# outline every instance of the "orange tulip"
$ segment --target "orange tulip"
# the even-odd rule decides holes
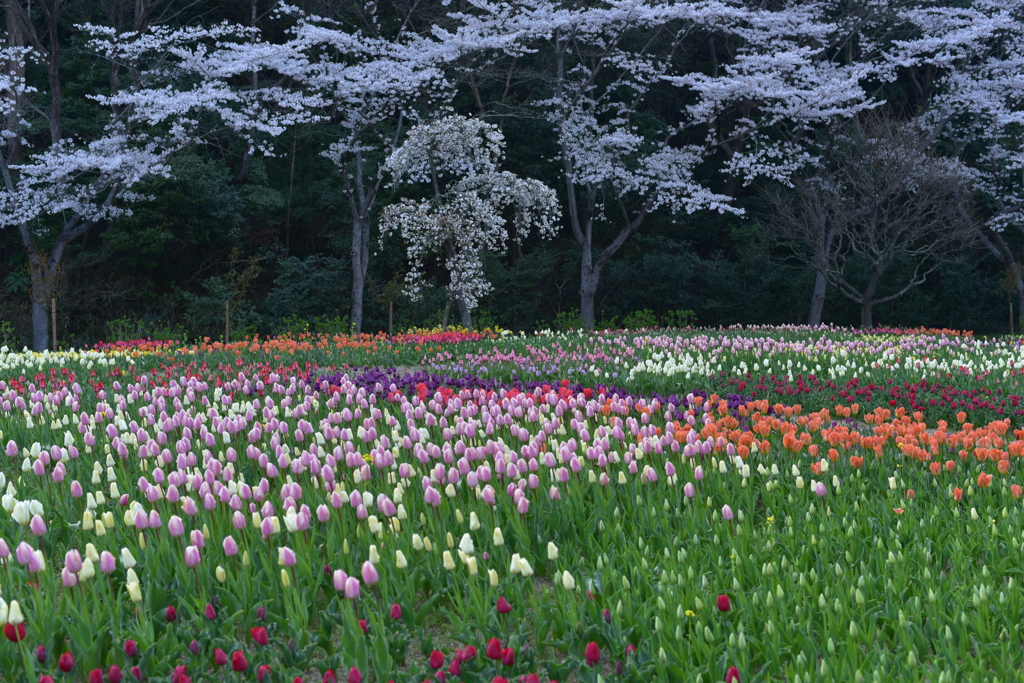
[[[960,487],[953,488],[953,497],[955,501],[961,501],[963,496],[963,491]]]
[[[1012,496],[1016,499],[1020,498],[1022,494],[1022,487],[1016,484],[1011,485],[1011,492]]]
[[[1000,473],[1005,474],[1008,472],[1010,463],[1009,464],[1009,460],[1000,459],[997,464],[997,468]]]
[[[956,465],[955,461],[951,460],[947,460],[945,464],[947,471],[951,472],[955,471]]]
[[[987,488],[991,483],[993,476],[981,471],[978,476],[977,483],[980,488]]]
[[[850,463],[854,468],[859,469],[863,464],[863,458],[859,456],[850,456]]]
[[[932,462],[929,467],[930,470],[933,475],[938,476],[941,472],[942,468],[942,464],[939,462]]]

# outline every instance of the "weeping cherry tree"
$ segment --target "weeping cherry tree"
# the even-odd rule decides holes
[[[555,234],[558,204],[554,191],[537,180],[520,178],[499,168],[505,140],[496,125],[457,115],[452,115],[412,128],[404,143],[388,157],[386,167],[397,183],[430,184],[433,196],[419,200],[405,198],[385,208],[381,221],[381,240],[393,233],[399,233],[406,243],[410,269],[406,279],[406,294],[415,300],[421,297],[425,281],[425,269],[429,258],[438,254],[449,277],[443,325],[447,327],[451,303],[455,300],[463,326],[472,328],[471,311],[491,288],[485,276],[481,256],[484,251],[503,252],[509,238],[508,219],[510,214],[514,228],[511,238],[519,244],[535,226],[543,237],[550,238]]]

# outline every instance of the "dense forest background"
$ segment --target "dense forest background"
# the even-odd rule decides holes
[[[232,335],[346,330],[350,303],[352,218],[337,167],[321,154],[340,134],[330,120],[296,126],[277,139],[273,156],[254,156],[242,175],[243,143],[226,133],[214,144],[195,145],[173,155],[173,177],[147,181],[142,189],[151,198],[132,204],[132,215],[100,221],[70,245],[63,261],[56,304],[56,336],[61,347],[125,337],[223,337],[226,304],[230,306]],[[698,326],[806,323],[815,271],[765,237],[764,225],[773,219],[773,205],[768,199],[780,186],[768,181],[743,185],[707,164],[701,170],[710,186],[734,197],[744,216],[701,211],[690,214],[658,210],[609,262],[601,279],[595,306],[598,326],[680,321],[679,311],[691,311]],[[564,225],[555,240],[532,238],[506,254],[485,256],[486,272],[494,288],[474,313],[474,325],[524,330],[571,325],[580,306],[579,248]],[[873,310],[876,325],[949,327],[993,335],[1010,332],[1010,300],[1005,267],[980,246],[966,244],[930,274],[924,284]],[[526,68],[509,79],[491,74],[459,83],[450,106],[456,112],[497,123],[508,142],[504,167],[519,175],[537,178],[564,194],[558,171],[556,142],[548,121],[516,115],[509,103],[528,99],[535,84]],[[65,129],[74,137],[100,125],[86,96],[109,87],[109,65],[88,50],[76,25],[103,20],[107,3],[100,0],[67,2],[59,17]],[[439,324],[446,301],[440,287],[415,303],[400,293],[400,282],[408,267],[404,247],[396,236],[379,245],[374,223],[363,331],[388,330],[390,304],[395,329]],[[31,342],[30,282],[26,252],[15,229],[0,229],[0,342],[20,346]],[[269,0],[181,1],[163,7],[164,22],[175,25],[253,21],[270,36],[280,20]],[[887,88],[886,107],[895,116],[912,115],[921,105],[911,73]],[[822,320],[853,327],[861,321],[858,306],[829,286]],[[452,9],[438,1],[400,8],[425,26]],[[358,6],[339,0],[303,8],[340,17],[358,13]],[[880,291],[904,280],[911,265],[895,262]],[[45,94],[46,72],[31,65],[25,77]],[[377,197],[374,213],[395,199],[396,189],[386,186]],[[1014,253],[1021,252],[1018,233],[1004,235]]]

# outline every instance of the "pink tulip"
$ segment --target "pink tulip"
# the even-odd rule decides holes
[[[172,537],[178,537],[183,536],[185,532],[183,523],[181,518],[176,515],[173,515],[168,522],[168,531]]]
[[[224,538],[222,545],[225,555],[231,557],[237,555],[239,549],[236,542],[232,536],[228,536]]]
[[[379,582],[379,574],[373,563],[367,561],[362,564],[361,573],[364,583],[371,586]]]
[[[344,593],[344,598],[354,600],[360,598],[360,582],[354,577],[348,577],[345,582]]]
[[[47,529],[45,522],[41,516],[37,514],[32,517],[29,524],[29,528],[32,534],[36,536],[41,536],[46,533]]]
[[[65,559],[65,567],[71,572],[77,574],[77,572],[81,570],[83,561],[79,551],[73,549],[66,552]]]
[[[185,562],[187,567],[193,568],[199,565],[201,558],[199,549],[193,545],[189,545],[185,550]]]
[[[103,551],[100,555],[100,560],[99,564],[101,572],[111,574],[116,568],[116,560],[112,554],[107,551]]]
[[[333,584],[336,591],[343,592],[348,578],[346,573],[342,570],[338,569],[333,572]]]

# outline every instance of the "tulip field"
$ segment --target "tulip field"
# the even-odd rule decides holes
[[[92,349],[37,354],[0,349],[0,681],[116,683],[138,681],[378,682],[705,681],[1007,681],[1024,677],[1023,580],[1024,339],[980,339],[950,330],[852,330],[794,327],[592,333],[423,331],[387,336],[317,336],[192,343],[140,341],[98,344]]]

